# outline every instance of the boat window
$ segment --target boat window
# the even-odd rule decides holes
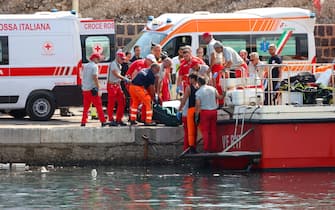
[[[8,52],[8,37],[0,37],[0,65],[8,65],[9,63],[8,57],[9,59]]]
[[[128,45],[124,47],[123,51],[126,52],[128,51],[132,53],[133,54],[134,53],[133,48],[135,45],[139,45],[141,48],[141,56],[144,57],[149,54],[150,54],[151,50],[151,47],[153,43],[156,44],[160,44],[162,40],[166,37],[166,34],[159,33],[155,32],[142,31],[138,36],[131,41]]]

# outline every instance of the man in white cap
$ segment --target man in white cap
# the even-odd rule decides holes
[[[155,56],[153,54],[149,54],[143,59],[137,60],[132,63],[129,68],[126,74],[126,76],[132,80],[136,77],[137,74],[142,70],[150,67],[153,63],[157,63]],[[143,104],[142,106],[141,115],[141,119],[144,123],[146,116],[146,111],[145,113],[146,106],[145,108]]]
[[[156,63],[157,63],[155,56],[153,54],[149,54],[143,59],[137,60],[132,63],[129,67],[128,72],[127,70],[126,76],[131,79],[134,79],[137,73],[141,70],[145,68],[147,68],[151,66],[151,64]]]

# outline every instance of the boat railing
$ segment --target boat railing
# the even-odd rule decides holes
[[[228,97],[234,97],[229,95],[233,90],[236,95],[240,94],[244,99],[244,101],[240,103],[235,101],[233,104],[229,104],[229,100],[225,100],[225,106],[236,105],[286,105],[284,104],[293,105],[304,105],[303,100],[304,94],[292,91],[293,88],[290,79],[302,72],[308,72],[315,76],[317,79],[322,77],[324,82],[324,86],[332,89],[332,99],[335,97],[335,90],[334,86],[335,80],[335,65],[328,63],[318,63],[314,64],[302,63],[295,63],[293,64],[260,64],[255,67],[256,73],[253,77],[229,78],[229,73],[224,73],[223,76],[222,87],[224,92],[228,93]],[[272,77],[273,71],[275,68],[279,68],[279,78]],[[280,89],[281,83],[286,80],[287,90]],[[334,100],[330,100],[329,99],[329,104],[334,105]],[[316,100],[317,104],[322,104],[322,100]]]

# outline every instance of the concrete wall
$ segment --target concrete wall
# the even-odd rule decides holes
[[[157,163],[168,162],[175,159],[182,152],[183,138],[183,127],[159,127],[155,128],[145,127],[131,127],[101,128],[87,127],[83,128],[73,127],[32,127],[26,126],[18,128],[0,128],[0,163],[14,162],[23,162],[29,165],[44,165],[48,164],[61,165],[85,165],[89,164],[93,165],[102,164],[130,164]],[[146,142],[142,139],[142,135],[148,136],[150,140]]]
[[[315,36],[316,48],[317,62],[321,63],[326,62],[332,62],[335,57],[335,24],[318,24],[315,28]],[[118,48],[122,48],[127,44],[144,28],[145,24],[135,23],[118,23],[116,28],[117,34],[117,39],[116,43]]]

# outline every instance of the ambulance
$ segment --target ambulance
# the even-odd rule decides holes
[[[82,98],[80,86],[81,83],[80,72],[82,68],[82,63],[88,62],[89,55],[93,52],[97,52],[103,55],[104,59],[99,67],[99,72],[103,74],[100,79],[102,84],[106,83],[107,66],[114,57],[113,49],[115,37],[114,26],[114,21],[106,20],[96,21],[88,19],[84,19],[80,20],[75,13],[69,11],[57,12],[39,12],[34,14],[24,15],[0,15],[0,112],[7,113],[16,118],[22,118],[27,115],[33,120],[49,120],[53,115],[56,108],[71,106],[78,106],[82,104]]]
[[[224,45],[232,47],[237,51],[245,49],[249,52],[258,52],[263,62],[269,58],[268,51],[268,46],[272,43],[282,47],[281,56],[285,62],[310,62],[315,61],[315,45],[314,36],[315,14],[308,10],[299,8],[258,8],[238,11],[231,13],[214,13],[206,12],[184,13],[171,13],[163,14],[156,18],[149,16],[147,24],[142,32],[126,46],[125,51],[132,51],[134,45],[139,45],[142,49],[142,56],[147,55],[150,51],[151,43],[158,43],[162,45],[163,50],[171,57],[177,56],[179,47],[186,45],[191,45],[194,56],[196,53],[196,48],[203,47],[206,51],[206,45],[201,38],[203,32],[210,32],[216,40],[221,41]]]

